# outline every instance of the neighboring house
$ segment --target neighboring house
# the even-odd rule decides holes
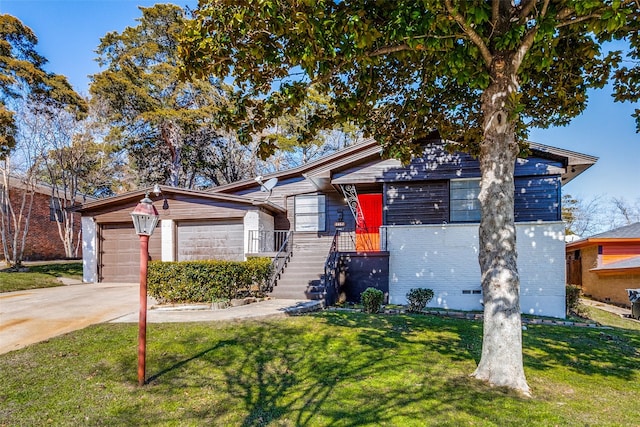
[[[60,203],[52,196],[53,192],[51,186],[44,184],[26,185],[22,180],[11,176],[8,181],[14,212],[18,215],[24,192],[27,191],[27,205],[30,199],[29,193],[33,190],[33,202],[24,249],[23,261],[47,260],[66,259],[64,247],[58,231],[58,223],[61,219]],[[6,215],[10,215],[9,209],[2,183],[0,181],[0,207]],[[74,227],[78,240],[80,239],[80,215],[74,214]],[[77,256],[82,257],[81,247],[79,243]],[[4,260],[4,254],[0,247],[0,260]],[[79,197],[75,202],[79,204],[83,201]],[[28,214],[25,207],[24,215]]]
[[[467,154],[445,152],[442,140],[424,141],[424,154],[405,166],[396,160],[383,158],[378,143],[369,140],[303,166],[267,176],[218,187],[208,192],[181,190],[162,187],[162,195],[156,198],[161,221],[159,229],[150,239],[151,259],[178,260],[210,258],[243,259],[248,255],[274,256],[282,269],[272,295],[282,298],[314,297],[330,290],[322,287],[334,278],[341,285],[339,297],[355,300],[366,286],[375,286],[384,291],[390,303],[403,304],[410,288],[423,287],[434,289],[435,297],[431,305],[450,309],[482,310],[482,300],[478,260],[479,188],[479,162]],[[516,198],[515,205],[521,287],[521,305],[524,313],[565,317],[564,225],[561,220],[561,187],[596,162],[594,157],[533,143],[530,156],[517,161],[515,173]],[[85,263],[85,281],[137,281],[138,262],[138,240],[133,231],[129,214],[145,193],[138,191],[113,198],[87,204],[82,207]]]
[[[618,228],[580,240],[566,244],[567,264],[567,283],[581,286],[584,294],[598,300],[628,307],[631,305],[626,289],[640,289],[640,222]]]

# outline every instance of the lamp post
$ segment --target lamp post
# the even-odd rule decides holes
[[[140,243],[140,299],[139,322],[138,347],[138,382],[139,386],[143,386],[145,382],[146,354],[146,325],[147,303],[147,271],[149,254],[148,251],[148,244],[149,238],[153,233],[159,219],[159,215],[147,193],[131,214],[136,233],[139,237]]]

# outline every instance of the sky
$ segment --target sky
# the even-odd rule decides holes
[[[635,122],[631,116],[638,104],[613,103],[610,88],[590,93],[588,106],[585,112],[565,127],[545,129],[531,129],[529,140],[598,157],[597,163],[564,187],[563,192],[586,201],[599,196],[606,199],[613,197],[623,198],[630,202],[640,200],[640,134],[635,134]],[[137,18],[141,16],[138,6],[150,7],[158,0],[0,0],[0,13],[13,15],[33,30],[39,40],[38,51],[48,59],[47,71],[65,75],[79,93],[88,94],[89,76],[100,71],[95,59],[95,51],[102,36],[113,31],[121,32],[128,26],[135,26]],[[167,0],[181,6],[197,7],[197,0]]]

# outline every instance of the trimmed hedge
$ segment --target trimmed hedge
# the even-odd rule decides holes
[[[261,297],[266,295],[268,285],[272,270],[271,258],[251,258],[246,261],[228,261],[214,260],[171,262],[154,261],[149,263],[148,272],[148,294],[161,303],[183,303],[210,302],[214,299],[231,299],[249,296]]]

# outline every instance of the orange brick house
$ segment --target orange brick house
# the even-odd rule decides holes
[[[584,294],[598,300],[624,306],[630,307],[630,303],[626,289],[640,289],[640,222],[618,228],[567,244],[566,248],[567,260],[567,283],[581,286]]]
[[[65,259],[66,255],[63,244],[59,235],[57,222],[60,218],[60,206],[52,196],[52,189],[49,185],[39,184],[34,186],[33,202],[24,249],[23,261]],[[11,177],[9,181],[9,192],[13,207],[17,211],[20,207],[23,195],[28,188],[21,180]],[[75,241],[81,242],[81,235],[80,214],[73,213]],[[0,182],[0,208],[8,214],[8,203],[5,199],[5,195],[2,182]],[[82,258],[81,244],[79,244],[75,258]],[[4,253],[0,247],[0,261],[4,261]],[[26,197],[28,204],[29,196]]]

